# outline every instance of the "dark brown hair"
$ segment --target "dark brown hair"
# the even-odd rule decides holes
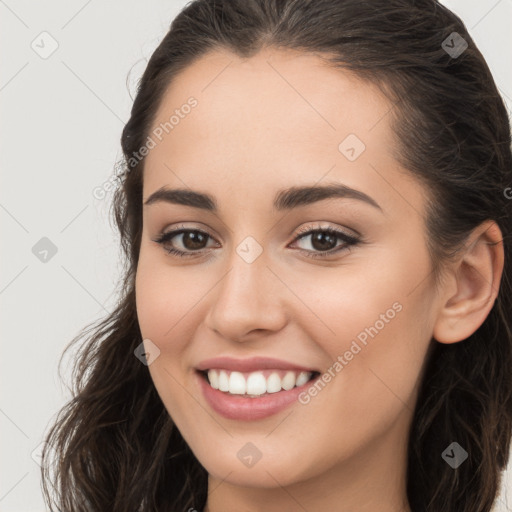
[[[137,320],[134,284],[142,231],[142,187],[144,159],[130,167],[130,160],[145,143],[163,95],[174,78],[197,59],[215,49],[228,50],[241,57],[250,57],[266,46],[315,53],[331,65],[348,70],[378,86],[394,105],[389,114],[396,139],[395,157],[425,188],[428,206],[426,224],[433,279],[438,284],[445,262],[458,255],[471,231],[486,219],[496,220],[503,234],[505,265],[497,299],[482,326],[466,340],[452,344],[432,342],[411,427],[408,450],[407,493],[413,512],[489,512],[499,490],[501,473],[508,461],[512,422],[512,303],[511,203],[506,192],[512,181],[511,133],[507,111],[486,63],[459,17],[434,0],[196,0],[188,4],[172,22],[170,30],[154,52],[139,83],[130,118],[122,133],[123,173],[112,203],[125,263],[118,304],[112,314],[81,332],[67,348],[83,338],[73,371],[73,397],[60,412],[46,439],[58,456],[52,463],[48,447],[43,452],[43,489],[47,502],[66,512],[186,511],[190,506],[202,511],[207,497],[207,475],[173,423],[155,389],[146,366],[133,355],[142,339]],[[453,470],[440,455],[454,440],[468,452],[468,460]],[[461,55],[450,54],[441,45],[455,31],[469,44]]]

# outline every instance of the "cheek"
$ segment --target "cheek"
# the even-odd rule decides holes
[[[167,332],[172,326],[172,320],[177,302],[173,292],[174,287],[166,286],[166,279],[158,272],[157,268],[145,264],[144,259],[138,265],[135,287],[136,285],[136,304],[138,320],[143,338],[149,338],[159,345],[165,337]]]
[[[142,335],[146,338],[154,339],[163,351],[178,350],[180,346],[180,341],[186,339],[183,332],[184,326],[189,322],[181,320],[188,320],[193,313],[195,306],[209,289],[207,283],[199,278],[199,273],[193,270],[194,266],[179,268],[173,268],[166,259],[167,255],[163,254],[156,250],[152,249],[147,251],[141,250],[135,283],[136,293],[136,304],[138,319]]]
[[[332,363],[324,372],[325,381],[315,389],[310,389],[310,396],[303,396],[304,410],[300,410],[306,421],[314,415],[315,419],[301,441],[316,447],[318,459],[314,464],[323,465],[335,464],[340,458],[347,458],[370,443],[372,439],[380,438],[390,432],[400,416],[412,414],[415,405],[417,385],[429,340],[428,323],[421,320],[425,313],[419,302],[397,289],[393,293],[386,287],[381,288],[372,287],[368,293],[360,296],[342,297],[338,302],[339,309],[322,309],[324,321],[335,330],[336,335],[330,338],[313,338],[322,344]],[[336,425],[330,436],[325,436],[325,431]]]
[[[135,282],[137,318],[143,339],[149,339],[159,349],[159,355],[148,367],[154,386],[166,408],[175,420],[181,417],[180,411],[185,410],[183,403],[188,396],[183,391],[184,382],[183,378],[184,354],[190,334],[185,333],[187,315],[195,302],[192,292],[193,288],[187,288],[181,272],[175,272],[165,264],[159,255],[147,254],[142,250],[140,255]]]
[[[362,337],[352,336],[343,341],[343,347],[339,346],[333,353],[342,355],[342,363],[333,369],[334,377],[316,397],[311,399],[312,407],[316,407],[324,425],[334,424],[338,425],[338,432],[323,444],[322,452],[342,453],[347,457],[357,449],[369,444],[372,439],[380,438],[391,432],[399,417],[412,416],[416,402],[419,379],[429,340],[428,332],[418,326],[418,310],[413,303],[401,300],[402,310],[397,309],[393,318],[385,313],[386,309],[377,309],[372,312],[383,312],[388,323],[373,314],[368,315],[364,328],[354,327],[353,332],[364,333]],[[312,404],[318,398],[318,405]],[[402,431],[404,438],[408,432]],[[321,428],[316,434],[320,434]]]
[[[369,258],[362,262],[353,257],[349,265],[333,268],[328,271],[324,268],[313,269],[299,279],[291,275],[287,276],[288,282],[294,282],[294,294],[303,299],[301,304],[297,301],[296,317],[302,330],[307,331],[309,338],[315,340],[333,360],[351,349],[353,340],[357,340],[362,347],[374,337],[385,338],[391,324],[400,323],[401,312],[410,300],[406,295],[408,288],[408,278],[403,262],[397,261],[392,262],[388,261],[386,267],[380,264],[376,264]]]
[[[323,273],[311,274],[296,291],[298,295],[309,298],[307,303],[315,314],[308,312],[302,317],[301,326],[328,356],[331,365],[325,369],[326,387],[333,393],[340,412],[348,418],[367,417],[369,409],[384,421],[389,421],[406,406],[414,407],[415,389],[421,369],[431,338],[432,330],[429,305],[433,299],[431,291],[420,286],[423,274],[428,275],[428,258],[419,249],[415,255],[401,251],[376,258],[361,271],[355,272],[353,268],[337,269],[336,279]]]

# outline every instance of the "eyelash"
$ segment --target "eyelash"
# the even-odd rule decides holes
[[[305,252],[308,257],[315,258],[323,258],[345,250],[350,250],[350,246],[355,246],[360,243],[360,239],[347,234],[342,231],[329,227],[312,229],[308,227],[300,229],[293,241],[294,242],[312,234],[319,233],[327,233],[334,236],[343,241],[346,245],[340,247],[312,254],[310,250],[298,249],[302,252]],[[191,232],[197,232],[212,238],[207,232],[198,229],[184,228],[180,228],[166,233],[162,233],[158,238],[153,241],[162,245],[165,251],[177,257],[192,257],[196,254],[201,252],[201,250],[189,252],[179,250],[172,247],[165,247],[165,244],[180,234]]]

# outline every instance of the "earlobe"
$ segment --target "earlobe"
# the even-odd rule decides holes
[[[466,249],[462,251],[459,258],[452,268],[452,274],[446,282],[445,288],[445,295],[441,299],[441,307],[434,327],[433,336],[436,340],[442,343],[453,343],[464,340],[473,334],[483,323],[494,305],[498,292],[504,265],[504,259],[503,236],[496,222],[489,220],[477,226],[466,243]]]

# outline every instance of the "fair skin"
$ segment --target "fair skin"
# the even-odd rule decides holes
[[[502,239],[498,226],[490,221],[475,229],[464,252],[450,267],[440,289],[434,289],[424,223],[425,191],[392,157],[393,137],[388,112],[392,105],[376,88],[345,71],[329,68],[316,56],[269,48],[246,60],[220,50],[201,58],[178,75],[164,96],[153,128],[164,122],[193,95],[199,103],[146,155],[142,201],[162,187],[189,189],[214,196],[218,212],[160,201],[144,206],[142,238],[136,280],[137,309],[142,336],[158,346],[160,354],[148,368],[161,399],[189,446],[209,474],[207,512],[359,511],[410,512],[406,496],[407,439],[424,360],[430,343],[455,343],[469,336],[484,322],[497,296],[503,265],[503,244],[489,245]],[[372,326],[395,302],[403,306],[307,405],[295,403],[278,413],[256,421],[238,421],[218,415],[203,398],[194,367],[205,358],[227,355],[242,359],[254,356],[268,356],[327,371],[364,329]],[[285,211],[272,210],[274,194],[285,187],[341,183],[370,195],[380,209],[355,198],[330,198]],[[361,242],[322,259],[307,256],[323,252],[310,235],[297,240],[298,228],[334,228],[361,237]],[[182,258],[168,253],[155,239],[163,232],[182,227],[207,233],[201,246],[179,235],[166,245],[193,254]],[[355,134],[367,147],[356,160],[350,162],[337,147],[350,134]],[[256,240],[263,252],[250,264],[240,256],[236,248],[248,235]],[[263,456],[251,468],[242,463],[236,453],[250,441]],[[343,238],[329,247],[345,245]]]

